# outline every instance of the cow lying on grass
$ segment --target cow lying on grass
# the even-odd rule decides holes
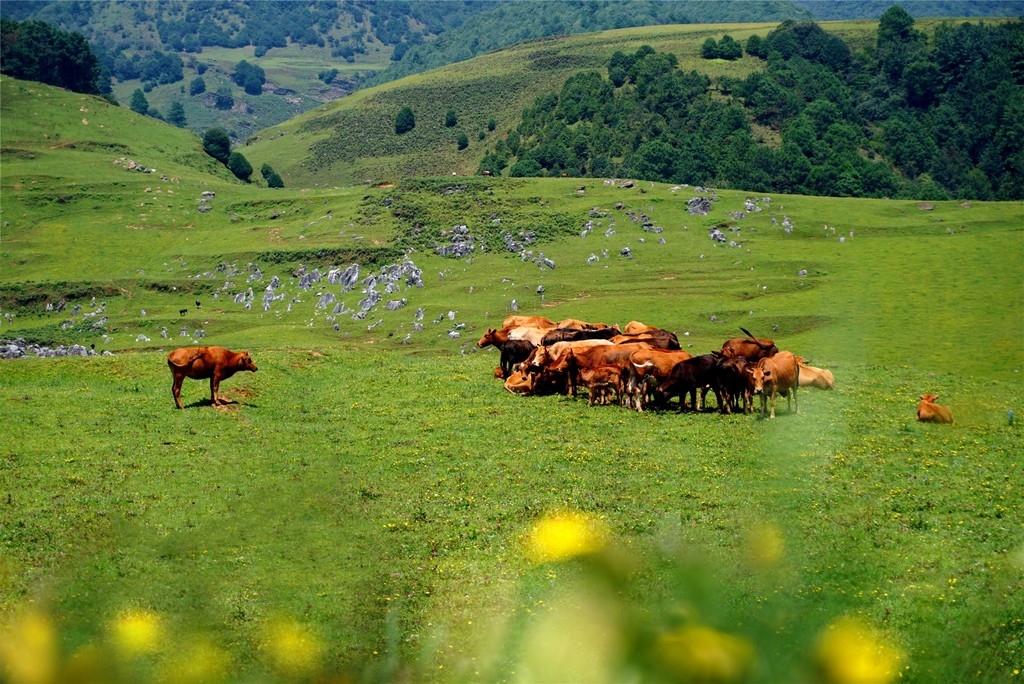
[[[936,394],[924,394],[920,396],[920,402],[917,409],[917,420],[923,422],[930,422],[952,424],[954,423],[951,411],[948,407],[933,403],[940,396]]]
[[[167,362],[173,376],[172,392],[177,408],[183,408],[180,396],[183,381],[186,377],[194,379],[210,379],[211,403],[214,407],[231,402],[219,395],[219,382],[230,377],[239,371],[257,371],[257,367],[247,351],[233,352],[223,347],[211,346],[194,348],[188,347],[176,349],[169,354]]]

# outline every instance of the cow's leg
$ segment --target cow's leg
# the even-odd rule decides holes
[[[179,410],[183,408],[180,397],[182,383],[183,383],[184,376],[176,373],[173,375],[172,388],[172,394],[174,398],[176,406]]]

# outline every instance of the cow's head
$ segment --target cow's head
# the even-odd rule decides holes
[[[765,383],[771,381],[771,370],[759,365],[747,366],[745,370],[749,374],[750,380],[750,384],[753,394],[760,394],[764,392]]]
[[[477,343],[478,348],[482,348],[488,345],[493,343],[495,339],[496,330],[488,328],[483,336],[479,340]]]
[[[920,396],[921,400],[928,403],[933,403],[940,396],[936,394],[924,394]]]
[[[244,351],[239,354],[238,361],[238,365],[241,370],[256,372],[258,369],[256,365],[251,358],[250,354],[246,351]]]
[[[536,369],[548,365],[552,359],[552,355],[549,350],[549,347],[542,345],[537,347],[531,353],[526,362],[529,367]]]

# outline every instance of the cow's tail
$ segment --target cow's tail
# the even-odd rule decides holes
[[[771,345],[767,345],[763,343],[759,340],[749,331],[741,326],[740,330],[746,334],[749,338],[753,342],[763,349],[767,349],[771,347]]]

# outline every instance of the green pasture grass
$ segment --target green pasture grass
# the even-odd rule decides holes
[[[750,640],[757,652],[756,681],[792,680],[810,667],[817,634],[834,618],[852,613],[881,626],[906,655],[903,676],[912,682],[968,677],[1007,682],[1020,657],[1020,597],[1012,588],[1019,573],[1019,428],[1003,418],[1017,383],[961,378],[958,397],[976,406],[953,427],[916,424],[909,387],[930,380],[928,371],[846,366],[837,392],[801,392],[799,412],[766,422],[751,416],[639,414],[615,407],[587,407],[582,399],[513,397],[490,377],[491,360],[484,354],[397,354],[364,345],[358,349],[263,350],[254,354],[261,370],[235,376],[222,387],[237,402],[228,410],[209,409],[206,382],[186,381],[183,411],[174,410],[163,353],[150,352],[84,360],[25,360],[0,366],[6,433],[2,527],[6,551],[2,603],[8,616],[28,597],[60,617],[61,651],[67,656],[108,642],[112,621],[129,609],[161,615],[165,639],[134,664],[155,678],[179,647],[199,637],[228,654],[230,680],[275,673],[265,634],[279,619],[301,623],[317,646],[316,668],[355,676],[384,671],[390,658],[417,680],[489,680],[519,671],[531,656],[513,635],[539,627],[575,585],[571,566],[532,570],[524,555],[523,535],[545,511],[580,510],[607,522],[616,546],[633,558],[605,610],[635,610],[646,625],[666,625],[683,615]],[[770,532],[783,547],[778,557],[758,565],[757,539]],[[639,664],[611,664],[613,676]]]
[[[34,607],[56,633],[60,663],[88,668],[92,658],[123,667],[108,676],[125,682],[170,677],[180,658],[204,652],[208,678],[232,681],[341,675],[380,680],[576,679],[599,664],[608,679],[661,679],[643,645],[683,624],[706,625],[744,640],[756,656],[750,680],[769,682],[813,679],[816,642],[824,626],[850,614],[877,628],[904,656],[899,669],[905,681],[1012,681],[1022,658],[1019,424],[1024,315],[1020,203],[917,202],[774,196],[720,190],[707,217],[687,213],[696,189],[644,183],[628,188],[572,179],[409,178],[390,186],[271,190],[241,185],[204,157],[196,137],[88,98],[2,78],[0,313],[0,338],[93,345],[115,356],[0,361],[0,459],[0,615],[14,644],[23,612]],[[836,390],[800,392],[800,412],[777,417],[634,413],[618,407],[587,407],[582,398],[511,396],[490,376],[498,353],[475,348],[476,338],[510,313],[513,298],[522,312],[623,324],[634,319],[668,328],[694,353],[710,352],[743,327],[836,372]],[[358,255],[366,275],[399,244],[423,271],[424,288],[402,288],[406,308],[333,323],[290,283],[298,266],[344,267]],[[227,379],[221,390],[237,402],[225,411],[208,407],[208,383],[186,380],[183,411],[174,410],[165,355],[201,327],[208,343],[250,350],[261,370]],[[609,526],[611,545],[592,560],[531,564],[523,536],[555,511],[580,511]],[[465,259],[442,259],[429,244],[462,223],[484,244],[500,243],[502,231],[538,233],[529,249],[556,262],[554,270],[494,248]],[[295,306],[267,313],[233,304],[252,263],[268,278],[279,274]],[[536,647],[563,620],[609,628],[581,633],[569,671]],[[954,426],[921,425],[913,418],[918,395],[927,390],[953,409]],[[107,323],[44,309],[62,298],[87,310],[105,301]],[[158,616],[159,632],[136,628],[133,648],[119,639],[125,615]],[[132,174],[112,162],[123,155],[159,171]],[[209,214],[196,211],[202,190],[216,191]],[[642,213],[664,232],[646,232],[630,218]],[[719,245],[707,236],[718,226],[737,246]],[[413,311],[423,307],[425,330],[413,332]],[[240,271],[226,291],[222,262]],[[749,198],[762,210],[737,217]]]

